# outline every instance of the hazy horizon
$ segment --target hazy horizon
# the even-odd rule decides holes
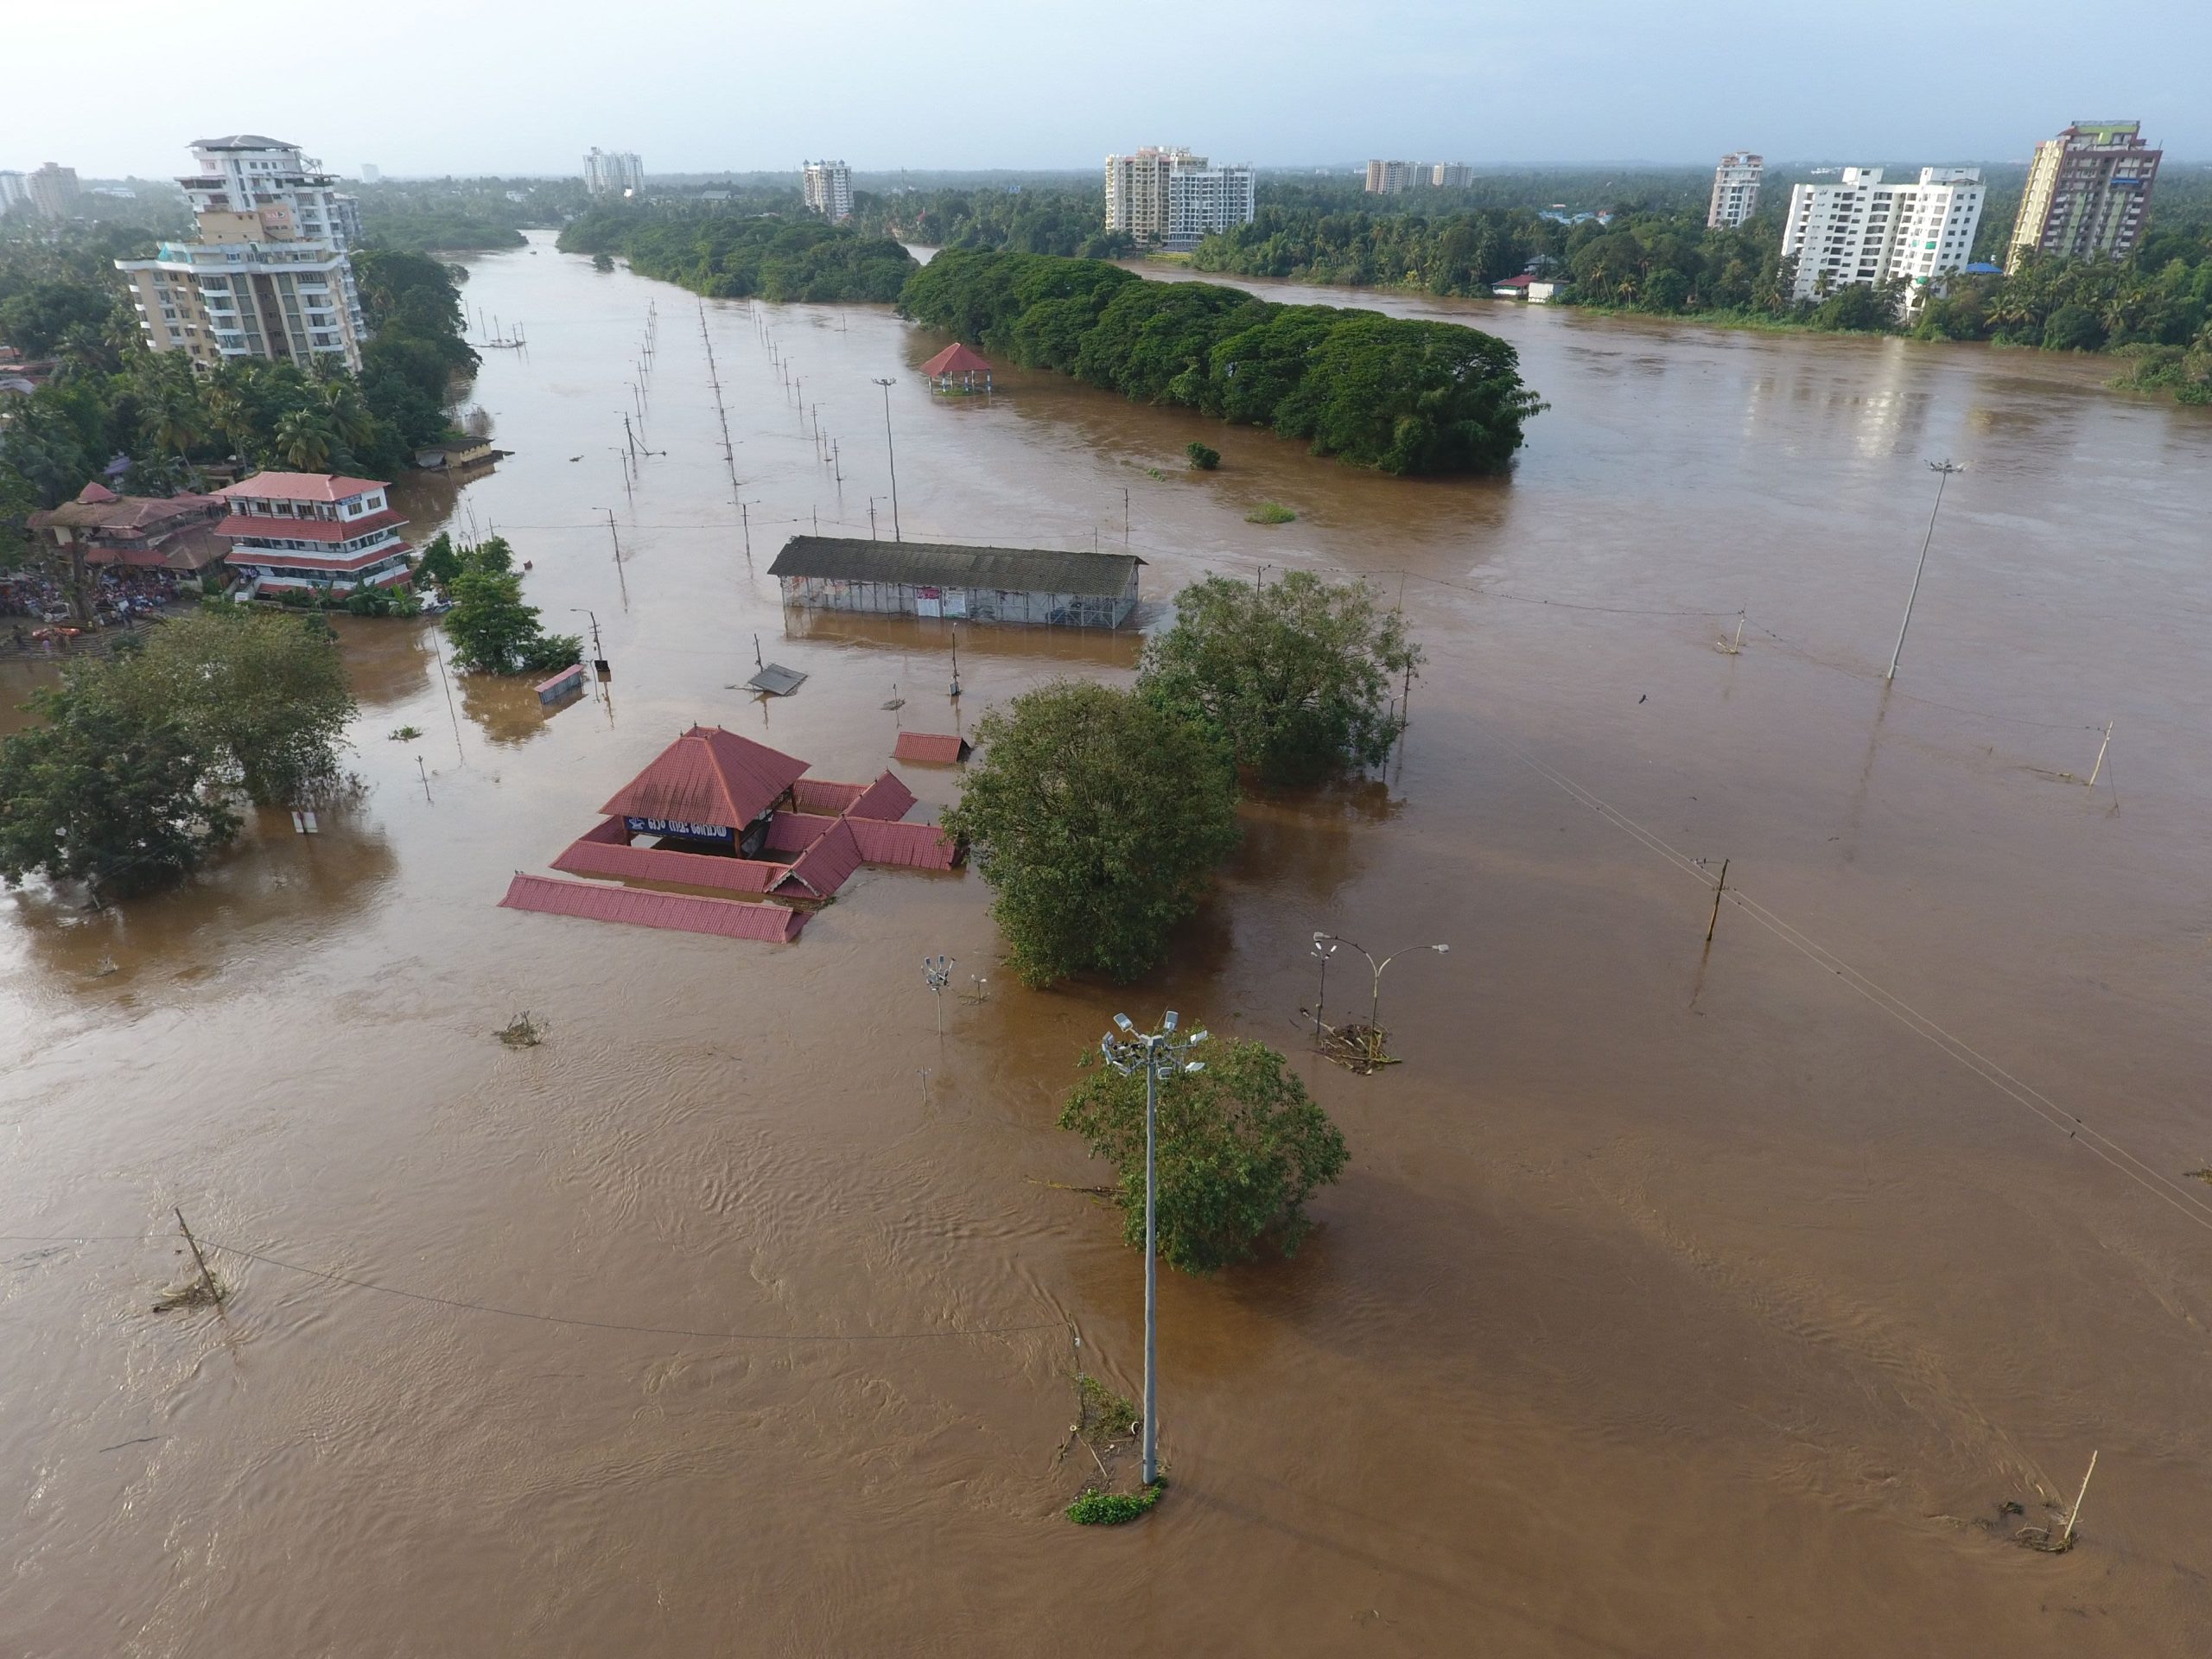
[[[85,22],[46,11],[10,20],[10,117],[0,129],[0,168],[59,162],[88,176],[159,178],[182,172],[191,139],[245,130],[294,141],[341,175],[373,162],[388,176],[575,175],[588,147],[638,151],[651,175],[792,171],[804,156],[838,156],[861,172],[1086,172],[1109,151],[1161,142],[1280,171],[1348,168],[1370,156],[1461,162],[1485,168],[1704,167],[1731,149],[1830,163],[1912,155],[1926,162],[2024,162],[2035,143],[2075,119],[2136,119],[2176,162],[2212,157],[2212,100],[2189,90],[2212,52],[2212,6],[2151,0],[2129,15],[2131,38],[2158,42],[2156,53],[2071,55],[2051,49],[2081,10],[2048,0],[1928,7],[1873,0],[1848,23],[1778,15],[1746,28],[1682,22],[1648,6],[1597,0],[1571,17],[1496,3],[1388,0],[1356,16],[1307,0],[1229,0],[1144,29],[1098,32],[1090,12],[1048,14],[1005,0],[963,0],[925,11],[906,0],[858,0],[830,30],[818,13],[680,0],[645,0],[618,14],[575,0],[544,0],[526,16],[392,0],[334,30],[272,0],[238,0],[224,12],[222,36],[263,44],[325,36],[346,60],[295,75],[233,61],[203,23],[173,6],[117,0],[99,13],[98,60],[89,77],[75,71],[96,38]]]

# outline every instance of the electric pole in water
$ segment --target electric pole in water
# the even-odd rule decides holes
[[[1172,1008],[1166,1013],[1159,1033],[1140,1033],[1124,1014],[1113,1016],[1119,1035],[1110,1032],[1102,1039],[1102,1052],[1108,1065],[1126,1077],[1142,1071],[1146,1079],[1145,1344],[1142,1420],[1142,1481],[1149,1486],[1157,1481],[1156,1250],[1156,1124],[1158,1085],[1163,1078],[1204,1071],[1203,1063],[1185,1060],[1190,1050],[1208,1039],[1203,1028],[1179,1040],[1175,1038],[1179,1015]]]
[[[1949,476],[1965,470],[1964,467],[1947,459],[1928,463],[1931,470],[1939,474],[1939,485],[1908,599],[1908,602],[1891,661],[1885,682],[1894,681],[1935,528],[1945,486]]]
[[[889,463],[892,503],[893,508],[894,541],[903,541],[899,516],[895,468],[895,448],[893,441],[888,391],[896,380],[893,378],[877,378],[873,381],[883,389],[886,416],[887,449]]]

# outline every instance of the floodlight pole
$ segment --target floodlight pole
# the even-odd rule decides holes
[[[889,465],[895,542],[904,540],[899,525],[895,469],[895,449],[893,438],[888,397],[889,388],[896,383],[894,378],[874,378],[874,383],[883,388],[886,415],[887,450]]]
[[[941,1038],[944,1034],[942,995],[950,979],[954,959],[941,954],[934,957],[925,957],[922,962],[926,981],[935,995],[938,1033]]]
[[[1369,1039],[1371,1046],[1377,1043],[1380,980],[1383,972],[1397,957],[1414,950],[1427,950],[1440,955],[1448,953],[1450,946],[1445,944],[1404,947],[1377,963],[1371,954],[1354,942],[1342,937],[1318,931],[1313,935],[1317,948],[1321,942],[1327,941],[1349,945],[1369,962],[1372,972]]]
[[[1156,1123],[1158,1086],[1161,1077],[1203,1071],[1203,1063],[1185,1061],[1189,1050],[1208,1039],[1203,1028],[1179,1042],[1175,1037],[1179,1015],[1169,1009],[1158,1033],[1139,1033],[1124,1014],[1114,1016],[1120,1035],[1110,1033],[1103,1039],[1102,1051],[1107,1065],[1126,1077],[1142,1068],[1146,1079],[1145,1332],[1141,1478],[1148,1487],[1158,1479],[1157,1440],[1156,1195]]]
[[[1929,462],[1929,468],[1939,475],[1939,485],[1908,599],[1908,602],[1891,661],[1885,678],[1887,683],[1894,680],[1935,529],[1945,486],[1950,475],[1965,470],[1964,467],[1948,459]]]

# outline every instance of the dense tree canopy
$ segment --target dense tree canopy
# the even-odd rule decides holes
[[[1200,721],[1220,736],[1236,762],[1271,783],[1309,782],[1345,766],[1370,766],[1386,759],[1403,721],[1390,704],[1404,675],[1421,660],[1398,613],[1380,607],[1364,582],[1326,583],[1309,573],[1293,571],[1265,588],[1218,575],[1184,588],[1176,598],[1176,625],[1147,645],[1138,685],[1143,696]]]
[[[898,241],[809,215],[754,217],[692,205],[623,204],[597,207],[563,229],[557,245],[563,252],[620,254],[642,275],[669,281],[709,297],[761,297],[778,302],[887,302],[895,299],[916,263]]]
[[[1303,1205],[1317,1188],[1338,1179],[1349,1159],[1345,1140],[1277,1052],[1255,1041],[1202,1044],[1192,1052],[1204,1071],[1172,1076],[1158,1084],[1155,1140],[1155,1227],[1160,1253],[1185,1274],[1205,1274],[1255,1257],[1262,1241],[1292,1255],[1312,1226]],[[1063,1108],[1059,1125],[1084,1135],[1092,1154],[1115,1165],[1126,1243],[1141,1249],[1144,1239],[1146,1083],[1142,1076],[1122,1076],[1093,1058]]]
[[[463,668],[490,674],[524,672],[549,673],[581,660],[581,636],[546,634],[541,626],[539,611],[521,599],[521,575],[513,569],[512,549],[504,537],[494,537],[455,549],[442,535],[431,551],[438,568],[454,572],[444,582],[454,606],[443,620],[456,661]]]
[[[1395,474],[1484,472],[1501,470],[1521,445],[1522,423],[1543,406],[1520,380],[1513,347],[1475,329],[1325,308],[1276,305],[1233,289],[1199,283],[1150,283],[1107,263],[1013,253],[943,252],[907,282],[900,308],[919,322],[1006,353],[1027,365],[1054,368],[1135,398],[1179,405],[1311,441],[1315,452]]]
[[[946,828],[971,844],[979,870],[995,894],[994,910],[1017,973],[1032,985],[1090,970],[1126,982],[1157,963],[1172,929],[1190,914],[1210,887],[1213,869],[1238,842],[1235,772],[1216,740],[1195,721],[1130,693],[1090,682],[1064,681],[1029,691],[986,715],[976,733],[985,758],[969,772],[959,803],[944,817]]]

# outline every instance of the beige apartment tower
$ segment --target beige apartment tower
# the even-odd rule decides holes
[[[1370,194],[1402,194],[1413,188],[1419,165],[1410,161],[1370,160],[1366,164],[1365,191]]]
[[[2071,259],[2125,259],[2136,250],[2148,221],[2152,194],[2163,152],[2146,146],[2138,122],[2078,122],[2037,146],[2008,248],[2006,268],[2010,273],[2031,253]]]
[[[1708,228],[1735,228],[1751,219],[1756,211],[1763,180],[1763,156],[1749,152],[1734,152],[1723,156],[1716,168],[1710,198],[1707,222]]]
[[[358,237],[357,203],[334,188],[337,180],[294,145],[258,135],[244,134],[194,141],[196,171],[179,180],[194,212],[199,234],[193,243],[161,243],[153,258],[115,262],[130,283],[145,344],[156,353],[175,351],[209,366],[236,357],[291,360],[302,367],[327,360],[358,372],[367,333],[347,249]]]

